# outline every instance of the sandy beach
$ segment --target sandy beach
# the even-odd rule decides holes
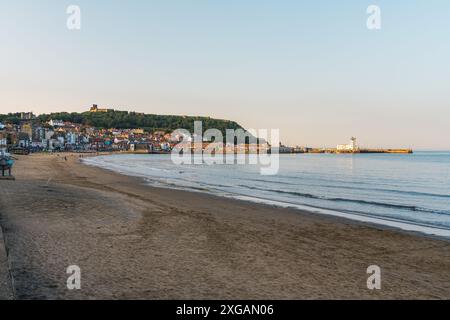
[[[143,180],[80,164],[78,155],[35,154],[19,157],[14,170],[16,181],[0,181],[0,222],[4,240],[0,240],[0,299],[294,299],[450,299],[450,242],[419,235],[291,209],[284,209],[197,193],[149,187]],[[382,290],[368,290],[366,268],[371,265],[379,265],[382,271]],[[70,265],[78,265],[82,271],[81,290],[68,290],[66,269]]]

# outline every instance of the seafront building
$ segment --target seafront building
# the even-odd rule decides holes
[[[337,145],[336,150],[338,152],[348,152],[353,153],[358,151],[359,149],[359,148],[356,142],[356,137],[352,137],[349,144],[343,144]]]
[[[1,122],[0,124],[0,154],[2,154],[6,153],[7,149],[7,140],[6,136],[4,132],[5,127]]]
[[[50,126],[55,127],[62,127],[64,126],[64,122],[61,120],[55,120],[51,119],[48,123]]]

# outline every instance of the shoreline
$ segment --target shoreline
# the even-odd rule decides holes
[[[286,208],[296,210],[301,214],[314,214],[329,217],[333,217],[377,228],[384,228],[401,232],[405,232],[417,235],[450,242],[450,230],[443,228],[430,226],[418,223],[411,222],[393,218],[372,216],[361,212],[341,211],[333,209],[317,207],[286,202],[271,200],[254,196],[253,197],[239,194],[229,195],[222,195],[211,192],[207,190],[190,190],[184,187],[155,186],[150,183],[151,179],[124,173],[99,165],[87,162],[83,159],[81,164],[112,172],[117,174],[139,179],[152,188],[157,188],[190,192],[201,193],[221,198],[242,201],[246,203],[254,203],[276,208]],[[104,153],[99,156],[120,155],[116,153]],[[89,158],[98,156],[92,155]]]
[[[14,171],[17,181],[0,181],[0,190],[5,196],[0,198],[0,223],[4,229],[16,297],[22,299],[313,299],[450,299],[450,243],[430,236],[289,208],[281,208],[201,193],[160,188],[146,185],[142,179],[79,163],[79,154],[36,154],[29,156],[20,156]],[[83,274],[82,291],[70,291],[65,288],[65,269],[72,264],[79,264]],[[366,268],[375,264],[382,268],[382,290],[368,291]]]

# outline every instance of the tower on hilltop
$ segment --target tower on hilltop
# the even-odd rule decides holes
[[[94,105],[90,108],[90,112],[93,113],[103,112],[104,113],[108,112],[108,109],[99,109],[97,104],[92,104]]]

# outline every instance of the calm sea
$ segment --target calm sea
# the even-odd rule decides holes
[[[88,164],[98,166],[130,175],[146,178],[150,184],[170,188],[179,188],[212,193],[218,195],[288,207],[294,207],[311,210],[321,214],[328,214],[446,237],[450,237],[450,152],[418,152],[412,155],[376,154],[336,155],[316,154],[280,155],[280,170],[276,176],[261,176],[258,165],[175,165],[170,159],[170,155],[116,155],[91,158],[84,160]]]

